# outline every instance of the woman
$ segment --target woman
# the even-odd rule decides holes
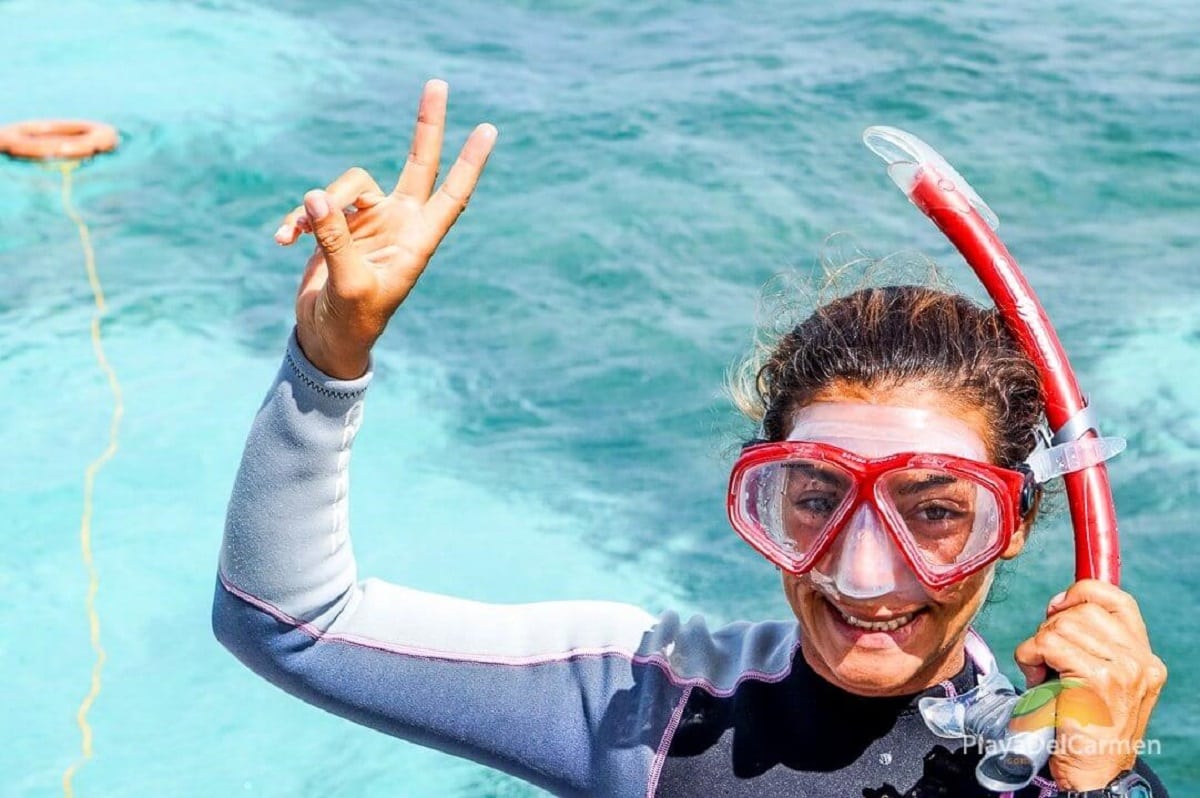
[[[394,191],[386,194],[364,170],[351,169],[286,217],[275,238],[285,246],[310,230],[318,241],[297,298],[297,324],[282,368],[253,425],[230,505],[214,608],[218,638],[258,674],[312,703],[385,732],[487,763],[563,795],[986,796],[973,777],[979,751],[934,736],[917,710],[918,699],[969,692],[996,665],[969,625],[986,596],[997,561],[1020,553],[1036,511],[1037,493],[1023,469],[1043,413],[1038,377],[995,315],[956,295],[914,286],[861,291],[825,305],[781,340],[759,372],[749,400],[765,439],[747,448],[734,470],[731,518],[740,533],[779,566],[795,619],[708,629],[703,621],[594,601],[492,607],[357,577],[346,525],[349,451],[361,424],[372,346],[417,280],[444,235],[465,207],[497,136],[490,124],[475,128],[441,187],[434,190],[443,134],[447,86],[431,80],[422,96],[411,153]],[[1084,580],[1052,599],[1044,622],[1016,653],[1031,685],[1053,671],[1099,696],[1109,724],[1060,722],[1059,737],[1077,741],[1054,754],[1046,771],[1019,795],[1125,795],[1144,778],[1154,797],[1167,794],[1136,751],[1165,677],[1133,598],[1111,585]]]

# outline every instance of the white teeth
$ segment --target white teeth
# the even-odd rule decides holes
[[[862,620],[848,614],[839,608],[836,608],[844,620],[849,624],[855,627],[873,631],[881,631],[888,632],[893,631],[909,623],[914,618],[914,613],[904,615],[882,622],[874,622]]]

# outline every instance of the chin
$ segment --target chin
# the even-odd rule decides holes
[[[919,686],[921,670],[924,664],[921,659],[904,653],[888,654],[852,652],[838,661],[822,656],[825,652],[813,651],[814,658],[821,658],[823,667],[819,667],[810,659],[809,664],[829,682],[849,692],[865,696],[893,696],[918,692],[923,688]]]

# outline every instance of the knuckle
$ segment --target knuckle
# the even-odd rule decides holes
[[[1036,637],[1038,647],[1043,650],[1050,649],[1057,649],[1062,647],[1065,641],[1063,637],[1056,628],[1051,627],[1039,631]]]
[[[1069,615],[1064,615],[1054,618],[1055,623],[1048,628],[1048,631],[1052,631],[1056,634],[1061,635],[1069,635],[1078,632],[1081,628],[1085,626],[1079,614]]]
[[[370,178],[369,174],[362,166],[353,166],[344,173],[343,177],[352,180],[359,181]]]
[[[430,166],[430,160],[424,156],[415,149],[409,151],[407,158],[407,163],[422,168],[426,168]]]
[[[350,240],[349,235],[340,229],[324,227],[316,230],[315,235],[322,248],[328,253],[333,254],[340,252],[346,248]]]
[[[1038,644],[1035,636],[1024,641],[1016,648],[1014,657],[1017,662],[1023,664],[1030,664],[1036,657],[1038,649]]]
[[[1168,670],[1164,662],[1158,657],[1152,655],[1144,669],[1145,677],[1149,686],[1156,690],[1161,688],[1166,682],[1168,675]]]

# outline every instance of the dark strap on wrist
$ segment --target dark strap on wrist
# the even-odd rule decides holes
[[[1075,791],[1067,790],[1059,793],[1060,798],[1122,798],[1135,795],[1139,798],[1146,796],[1153,798],[1150,787],[1141,776],[1129,770],[1119,773],[1105,788],[1083,791]],[[1131,794],[1130,787],[1136,787]]]

